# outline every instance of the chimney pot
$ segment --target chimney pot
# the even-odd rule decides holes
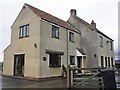
[[[95,24],[94,20],[92,20],[91,25],[93,28],[96,28],[96,22]]]
[[[72,9],[70,10],[70,14],[71,16],[75,15],[75,17],[77,13],[76,9]]]

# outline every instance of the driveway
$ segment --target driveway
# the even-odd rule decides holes
[[[57,78],[53,78],[43,79],[39,81],[35,81],[22,79],[13,77],[9,77],[1,76],[1,71],[0,74],[0,89],[3,88],[67,88],[67,86],[65,85],[67,85],[66,81],[67,80],[61,77]],[[116,74],[116,81],[120,81],[120,74]],[[93,84],[89,86],[88,84],[89,88],[92,86],[95,86]],[[120,88],[120,85],[117,85],[118,88]],[[91,87],[94,88],[98,88],[96,87]],[[84,88],[86,87],[85,85]]]
[[[63,79],[62,77],[51,79],[43,80],[39,81],[35,81],[20,79],[19,78],[7,77],[3,76],[2,79],[2,88],[66,88],[66,79]]]

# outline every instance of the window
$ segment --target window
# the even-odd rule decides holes
[[[104,37],[100,36],[100,47],[103,47],[103,38]]]
[[[108,67],[110,67],[110,57],[108,57]]]
[[[70,56],[70,65],[75,65],[75,57],[74,56]]]
[[[69,33],[69,41],[74,42],[74,33],[70,32]]]
[[[105,65],[107,68],[107,57],[105,57]]]
[[[59,39],[59,27],[57,27],[52,25],[52,37],[55,38]]]
[[[104,58],[105,57],[101,56],[101,67],[104,67]]]
[[[50,57],[49,62],[49,67],[61,67],[61,55],[53,54],[49,54]]]
[[[111,62],[112,68],[114,66],[113,62],[113,58],[111,58]]]
[[[19,32],[19,38],[26,37],[30,36],[29,35],[29,24],[23,26],[21,26]]]
[[[113,48],[112,41],[110,41],[110,50],[114,49]]]

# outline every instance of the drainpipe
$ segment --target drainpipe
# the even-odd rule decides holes
[[[67,67],[68,65],[68,30],[66,30],[66,38],[67,42],[66,40],[67,44]]]

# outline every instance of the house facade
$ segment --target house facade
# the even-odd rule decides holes
[[[108,37],[102,33],[98,30],[93,28],[92,25],[89,24],[84,21],[84,23],[75,15],[76,11],[75,10],[71,11],[71,15],[68,21],[66,22],[58,18],[38,9],[30,5],[26,4],[25,4],[16,19],[11,28],[11,42],[9,46],[4,50],[4,60],[3,75],[17,76],[21,76],[35,78],[44,78],[49,77],[62,76],[62,65],[66,66],[71,64],[75,65],[80,68],[89,67],[96,67],[101,66],[105,67],[105,65],[107,65],[107,67],[112,67],[114,64],[113,44],[113,40]],[[105,42],[108,41],[108,43],[112,42],[112,50],[110,50],[108,44]],[[101,48],[100,46],[100,37],[102,37],[101,41],[104,46]],[[106,60],[108,64],[104,64],[106,63]],[[107,60],[105,58],[107,57]]]
[[[96,28],[96,23],[92,20],[91,24],[88,23],[82,19],[77,16],[76,13],[77,13],[75,9],[72,9],[71,12],[72,13],[69,19],[68,18],[68,23],[75,27],[75,28],[81,32],[80,48],[85,48],[87,57],[87,60],[89,60],[86,64],[87,67],[114,67],[115,63],[114,62],[114,50],[113,43],[114,41],[103,33]]]

